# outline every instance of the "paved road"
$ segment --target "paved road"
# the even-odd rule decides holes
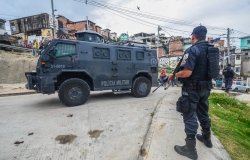
[[[185,158],[176,154],[173,148],[174,144],[184,144],[184,126],[182,122],[182,116],[175,111],[175,104],[177,99],[180,94],[180,88],[172,87],[165,91],[161,88],[156,92],[145,98],[136,98],[132,97],[128,94],[116,95],[110,92],[97,92],[92,93],[90,99],[85,105],[69,108],[62,105],[56,95],[39,95],[41,94],[6,97],[0,97],[0,160],[41,160],[123,160],[162,160],[166,159],[173,160],[184,160]],[[213,135],[214,148],[210,149],[205,148],[203,144],[197,142],[198,155],[200,160],[228,160],[230,158],[223,148],[219,141]],[[24,142],[20,144],[13,144],[16,142]],[[144,152],[139,153],[142,147]]]
[[[85,105],[69,108],[62,105],[56,95],[43,95],[39,94],[7,97],[0,97],[0,160],[21,159],[34,160],[38,159],[55,160],[85,159],[92,160],[132,160],[137,159],[142,144],[150,122],[152,118],[151,114],[158,102],[164,95],[163,89],[145,98],[136,98],[132,97],[128,94],[122,95],[115,95],[110,92],[93,92],[89,100]],[[60,135],[72,135],[65,138],[70,138],[71,143],[61,144],[56,139]],[[17,141],[24,142],[18,145],[13,144]]]

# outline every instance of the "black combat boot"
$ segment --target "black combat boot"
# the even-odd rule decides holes
[[[202,130],[202,134],[197,134],[196,137],[199,141],[203,142],[205,146],[209,147],[207,148],[212,148],[213,144],[212,146],[211,137],[211,132],[208,128],[208,130]]]
[[[196,149],[196,139],[194,138],[195,139],[186,138],[185,141],[186,141],[186,145],[182,146],[175,145],[174,148],[177,153],[183,156],[185,156],[193,160],[197,160],[198,157]]]

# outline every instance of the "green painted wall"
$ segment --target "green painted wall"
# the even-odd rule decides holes
[[[250,49],[250,35],[249,37],[241,38],[241,49]]]

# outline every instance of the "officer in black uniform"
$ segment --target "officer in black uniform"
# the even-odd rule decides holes
[[[180,146],[176,145],[174,148],[177,153],[187,157],[191,159],[197,159],[198,157],[196,149],[196,141],[195,137],[202,142],[208,147],[210,148],[212,147],[211,138],[210,123],[210,119],[208,113],[209,108],[208,103],[208,99],[212,85],[211,79],[208,78],[208,71],[207,58],[206,54],[207,52],[207,48],[209,45],[207,41],[205,41],[207,32],[206,26],[199,26],[194,28],[192,34],[192,46],[185,51],[184,56],[180,70],[175,76],[181,80],[183,84],[182,91],[182,95],[177,102],[177,111],[183,112],[182,113],[185,126],[186,140],[185,138],[186,143],[184,146]],[[202,129],[202,134],[197,134],[198,124],[197,117],[199,121]],[[169,78],[172,79],[173,75]]]
[[[228,92],[229,92],[230,88],[231,89],[233,81],[233,79],[235,75],[235,73],[231,67],[231,64],[228,64],[226,68],[223,70],[223,74],[225,79],[225,91]]]

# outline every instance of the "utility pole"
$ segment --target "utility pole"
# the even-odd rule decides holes
[[[160,26],[159,25],[157,29],[158,33],[157,44],[157,58],[159,58],[159,48],[160,44],[159,46],[160,42],[160,30],[162,30]]]
[[[87,30],[89,30],[89,25],[88,16],[86,16],[87,24]]]
[[[52,16],[53,30],[53,40],[56,36],[56,28],[55,21],[55,17],[54,10],[55,12],[54,8],[54,4],[53,0],[51,0]]]
[[[228,60],[228,64],[230,64],[231,63],[230,58],[230,37],[231,31],[228,27],[227,29],[227,52]]]

